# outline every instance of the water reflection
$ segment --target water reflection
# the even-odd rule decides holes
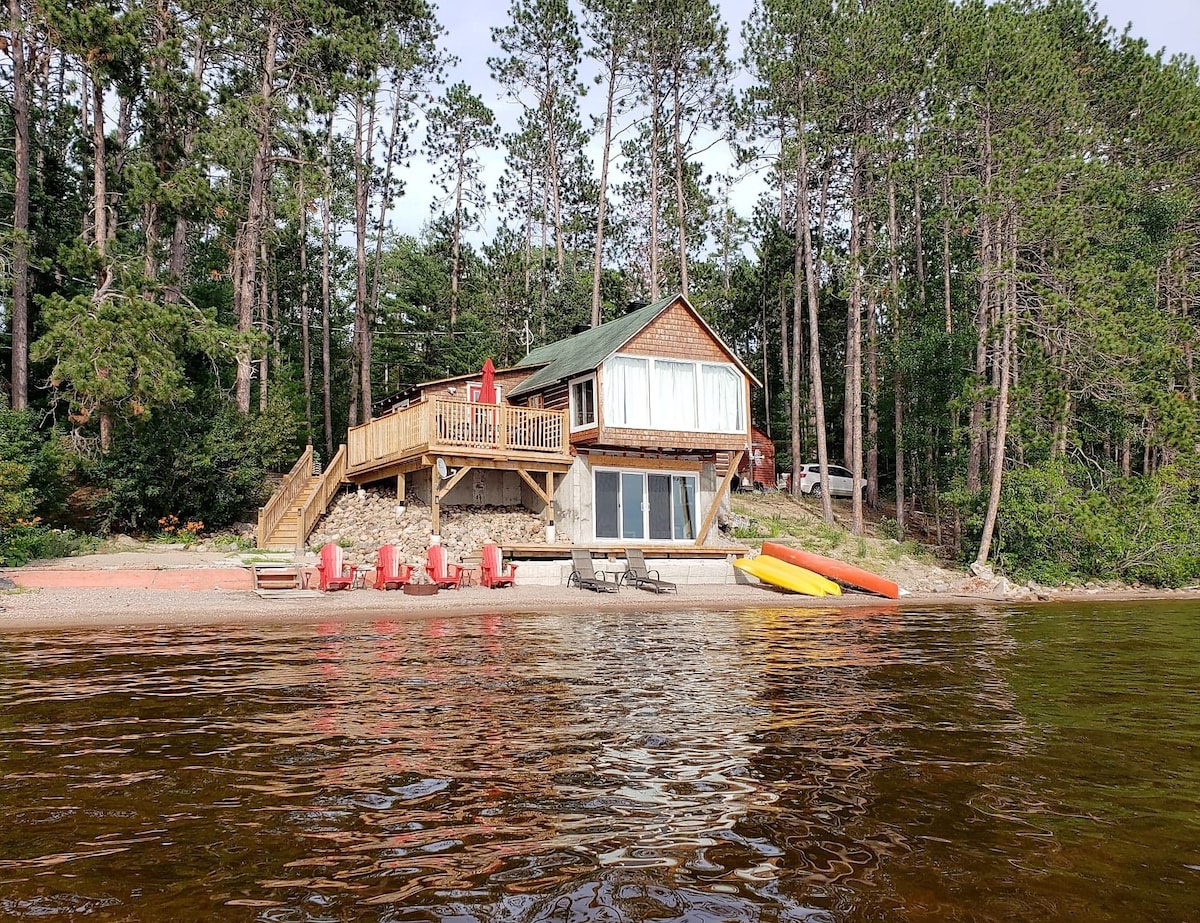
[[[1192,736],[1158,743],[1164,709],[1194,728],[1197,709],[1179,706],[1199,675],[1193,658],[1156,659],[1157,694],[1122,730],[1140,735],[1141,754],[1124,754],[1120,767],[1097,760],[1097,741],[1112,725],[1078,726],[1106,689],[1137,690],[1137,655],[1080,662],[1076,612],[975,609],[901,611],[887,605],[860,609],[453,618],[254,629],[115,630],[6,638],[0,665],[0,758],[7,822],[0,833],[0,916],[110,919],[413,920],[765,920],[1187,919],[1200,861],[1192,805],[1200,790]],[[1120,610],[1093,625],[1092,637],[1145,643],[1147,632],[1122,629],[1145,614]],[[1197,641],[1194,620],[1158,611],[1156,620],[1179,618],[1185,642]],[[1118,906],[1097,902],[1097,880],[1124,898]],[[1165,849],[1148,842],[1146,817],[1155,817]],[[1150,794],[1146,760],[1167,787]]]

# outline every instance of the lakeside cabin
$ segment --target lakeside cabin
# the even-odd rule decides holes
[[[713,525],[753,439],[749,415],[751,384],[761,384],[682,295],[674,295],[562,340],[534,349],[513,367],[457,376],[423,383],[389,399],[381,416],[349,430],[347,441],[321,473],[315,475],[309,448],[259,515],[259,547],[288,549],[303,545],[340,485],[394,481],[398,502],[414,501],[430,508],[432,534],[439,533],[442,505],[521,505],[544,517],[548,535],[565,538],[575,545],[596,548],[638,546],[666,556],[713,553],[719,545]],[[533,554],[554,552],[552,545],[509,549]]]

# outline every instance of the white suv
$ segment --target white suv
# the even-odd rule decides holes
[[[829,482],[828,489],[830,496],[848,498],[852,497],[854,480],[851,472],[843,467],[831,464],[828,467]],[[821,481],[819,464],[807,464],[801,466],[799,470],[799,484],[801,492],[816,497],[820,497],[824,488]]]

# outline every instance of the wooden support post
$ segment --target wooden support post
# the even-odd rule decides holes
[[[741,450],[731,456],[726,474],[716,492],[712,505],[706,514],[696,538],[695,545],[702,545],[715,519],[723,497],[727,495],[732,481],[745,454],[745,450]]]
[[[433,535],[440,535],[440,507],[438,487],[438,473],[436,467],[430,467],[430,474],[431,500],[431,530]]]
[[[397,474],[396,491],[396,498],[398,502],[403,503],[406,498],[406,475],[402,473]]]
[[[528,484],[530,489],[541,498],[543,503],[550,503],[550,498],[542,488],[542,485],[535,481],[528,471],[518,465],[517,468],[517,474],[521,475],[521,480]]]
[[[546,500],[545,517],[545,521],[547,525],[553,525],[555,520],[553,503],[554,491],[554,475],[553,471],[546,471],[546,492],[547,496]]]

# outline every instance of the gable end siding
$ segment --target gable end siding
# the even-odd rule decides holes
[[[734,360],[682,304],[677,303],[664,312],[637,334],[621,349],[621,353],[660,357],[730,363]]]

